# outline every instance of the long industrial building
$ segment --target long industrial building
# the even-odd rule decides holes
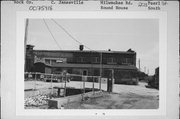
[[[130,49],[126,51],[113,51],[109,50],[105,51],[95,51],[83,50],[83,45],[82,47],[81,45],[79,50],[34,50],[32,45],[27,45],[26,48],[25,72],[38,72],[45,73],[58,74],[65,70],[66,71],[71,74],[76,74],[93,76],[97,76],[108,77],[108,72],[111,71],[113,72],[115,83],[121,83],[127,80],[134,78],[134,79],[138,77],[138,71],[136,67],[136,52]]]

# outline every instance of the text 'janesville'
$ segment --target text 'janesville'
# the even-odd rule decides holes
[[[83,4],[83,0],[51,0],[51,4]]]

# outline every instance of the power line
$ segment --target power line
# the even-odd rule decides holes
[[[52,37],[59,49],[62,49],[58,43],[50,30],[50,29],[47,24],[45,20],[43,19],[44,22],[46,26]]]
[[[75,38],[64,28],[53,19],[50,19],[58,26],[70,37],[75,41],[81,45],[83,45],[83,43],[82,43]],[[85,47],[91,51],[93,51],[99,53],[100,53],[100,60],[101,58],[100,63],[100,77],[102,74],[102,52],[100,52],[93,50],[85,45],[83,46]],[[101,83],[100,85],[100,91],[101,89]],[[91,66],[92,66],[92,65],[91,64]]]
[[[74,37],[63,27],[61,27],[63,26],[58,23],[53,19],[51,19],[54,23],[60,27],[69,37],[72,37],[70,38],[79,44],[81,45],[85,45],[84,46],[85,47],[90,50],[95,51],[93,50],[82,43],[79,41]]]

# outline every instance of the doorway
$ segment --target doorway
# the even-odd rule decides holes
[[[82,74],[83,76],[87,76],[88,75],[88,71],[86,70],[82,70]]]

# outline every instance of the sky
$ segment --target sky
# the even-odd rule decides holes
[[[84,45],[93,50],[106,50],[110,49],[113,51],[126,51],[130,48],[135,51],[136,51],[137,55],[137,68],[138,66],[138,59],[140,59],[141,71],[148,72],[149,69],[149,75],[153,75],[155,68],[159,66],[159,23],[157,19],[54,19],[57,23],[65,29],[74,38],[80,42]],[[34,49],[39,50],[79,50],[79,44],[74,40],[60,27],[51,19],[45,19],[45,22],[41,19],[30,19],[29,21],[27,39],[27,44],[35,45]],[[49,32],[47,26],[44,24],[46,23],[50,29],[51,33]],[[85,48],[84,50],[89,50]],[[53,36],[52,38],[51,32]],[[146,66],[146,71],[145,69]]]

